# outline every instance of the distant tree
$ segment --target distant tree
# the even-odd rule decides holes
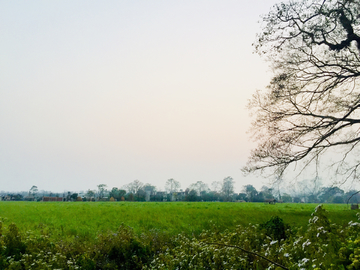
[[[344,203],[344,199],[343,196],[335,196],[334,198],[333,196],[332,203],[339,204]]]
[[[72,201],[77,201],[78,195],[78,193],[73,193],[73,195],[72,193],[70,197]]]
[[[22,195],[18,193],[19,194],[14,194],[13,196],[15,201],[19,201],[23,200],[23,195]]]
[[[214,181],[213,183],[212,181],[211,188],[212,186],[212,191],[214,191],[218,193],[220,193],[222,189],[222,182],[220,181]]]
[[[29,191],[29,195],[34,196],[32,197],[36,198],[38,193],[38,189],[37,186],[33,185]]]
[[[129,192],[129,194],[128,192],[125,196],[125,200],[128,201],[134,201],[135,199],[134,194]]]
[[[185,193],[186,193],[185,197],[185,201],[197,201],[199,200],[199,196],[197,195],[197,191],[193,189],[187,189]]]
[[[264,185],[264,186],[261,187],[261,192],[265,200],[268,199],[273,199],[274,197],[273,192],[273,188],[270,188]]]
[[[285,203],[289,203],[292,202],[292,198],[289,194],[285,193],[283,193],[281,197],[282,197],[282,201]]]
[[[89,201],[90,199],[95,197],[95,191],[89,189],[86,193],[85,196]]]
[[[293,186],[294,193],[296,194],[296,197],[301,197],[302,201],[312,203],[316,203],[320,202],[319,197],[320,193],[322,189],[321,179],[318,178],[318,177],[314,177],[316,178],[310,180],[306,179],[301,181],[297,181]]]
[[[318,203],[319,201],[318,196],[314,194],[311,194],[307,196],[307,203]]]
[[[266,200],[265,195],[261,190],[260,193],[259,191],[253,199],[253,202],[264,202]]]
[[[181,183],[177,181],[172,178],[171,178],[167,180],[165,185],[165,189],[168,193],[172,193],[177,192],[181,185],[179,184]]]
[[[155,195],[156,191],[156,187],[148,183],[143,186],[143,190],[147,193],[150,193],[150,197],[151,195]]]
[[[98,198],[101,199],[105,196],[106,190],[107,185],[105,184],[100,184],[97,186],[98,190]]]
[[[319,198],[321,202],[324,202],[329,203],[333,202],[334,197],[339,196],[343,196],[344,194],[344,190],[340,189],[341,188],[334,186],[336,187],[323,187],[321,190],[321,192]]]
[[[240,193],[236,196],[236,200],[242,201],[246,201],[247,200],[246,195],[247,197],[246,193]]]
[[[203,191],[201,195],[201,200],[206,201],[218,201],[220,196],[221,195],[217,192],[213,191],[208,191],[210,192]]]
[[[145,193],[143,189],[144,184],[138,180],[134,180],[134,181],[128,184],[127,187],[129,193],[133,194],[133,199],[139,201],[144,201],[145,199]]]
[[[222,192],[224,196],[224,200],[226,201],[230,201],[232,200],[232,196],[234,192],[234,181],[232,177],[229,176],[223,179],[222,188]]]
[[[247,196],[247,201],[252,202],[254,202],[255,199],[258,194],[258,193],[255,187],[254,186],[249,184],[250,185],[245,185],[243,188],[243,189]]]
[[[138,180],[134,180],[133,182],[129,183],[126,187],[129,193],[135,194],[139,192],[138,191],[142,189],[143,185],[143,183]]]
[[[209,189],[207,185],[206,183],[205,185],[205,183],[201,181],[197,181],[196,183],[190,185],[189,189],[191,190],[195,190],[197,192],[197,196],[200,196],[203,191],[208,191]]]
[[[121,197],[123,197],[126,193],[126,191],[121,189],[119,189],[115,187],[113,187],[109,194],[110,197],[112,197],[118,201],[122,200],[121,199]]]

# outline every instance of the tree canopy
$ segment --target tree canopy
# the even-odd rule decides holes
[[[324,154],[332,150],[341,154],[333,155],[330,165],[338,175],[342,175],[345,180],[351,177],[357,178],[360,162],[357,154],[360,137],[360,90],[359,86],[360,68],[360,1],[350,0],[301,0],[277,4],[263,19],[265,24],[254,45],[256,52],[263,56],[270,62],[275,73],[266,91],[257,91],[249,103],[249,108],[255,117],[251,130],[258,145],[252,152],[247,165],[244,169],[245,172],[268,171],[280,177],[292,163],[302,170],[312,163],[316,169],[324,160]]]

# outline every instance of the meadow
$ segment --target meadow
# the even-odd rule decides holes
[[[312,204],[280,204],[272,205],[260,203],[174,202],[149,203],[133,202],[0,202],[0,269],[33,270],[68,269],[159,269],[163,270],[176,269],[309,269],[360,269],[360,233],[360,210],[350,210],[350,205],[330,204],[319,206]]]
[[[5,226],[13,222],[17,225],[20,231],[24,232],[29,230],[34,231],[46,228],[54,239],[61,239],[65,237],[77,236],[85,240],[91,240],[98,234],[102,232],[116,231],[121,224],[129,225],[138,234],[156,230],[166,234],[173,235],[180,233],[188,235],[198,235],[203,231],[215,226],[220,230],[233,229],[238,225],[259,224],[268,220],[273,216],[279,216],[286,223],[293,227],[306,227],[310,216],[317,204],[278,204],[272,205],[261,203],[235,203],[213,202],[8,202],[2,201],[0,205],[0,215]],[[323,206],[328,212],[328,216],[331,221],[338,224],[345,224],[356,219],[356,211],[349,210],[350,206],[342,204],[327,204]]]

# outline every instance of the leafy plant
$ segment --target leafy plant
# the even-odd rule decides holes
[[[277,216],[274,216],[264,223],[260,224],[260,229],[263,229],[265,232],[265,234],[273,239],[278,241],[287,239],[287,229],[290,227],[285,224],[284,225],[283,219]]]

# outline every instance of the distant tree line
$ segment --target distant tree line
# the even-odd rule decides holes
[[[263,185],[259,191],[251,184],[243,186],[241,193],[234,193],[234,181],[232,177],[227,177],[220,181],[216,181],[212,183],[211,188],[205,183],[201,181],[192,184],[184,190],[180,189],[181,186],[179,182],[172,178],[167,180],[165,186],[165,191],[158,191],[156,186],[147,183],[145,184],[138,180],[135,180],[121,188],[115,187],[108,189],[107,184],[99,184],[96,190],[88,190],[84,192],[74,192],[54,193],[47,191],[39,191],[37,186],[32,186],[28,192],[10,193],[4,193],[0,194],[0,200],[27,201],[37,201],[46,200],[51,201],[55,197],[60,198],[64,201],[169,201],[209,201],[232,202],[236,201],[241,202],[265,202],[320,203],[360,203],[360,193],[356,190],[350,190],[346,192],[342,189],[336,186],[324,187],[314,185],[312,186],[308,181],[298,182],[300,189],[296,192],[291,192],[281,191],[280,188],[274,189]]]

